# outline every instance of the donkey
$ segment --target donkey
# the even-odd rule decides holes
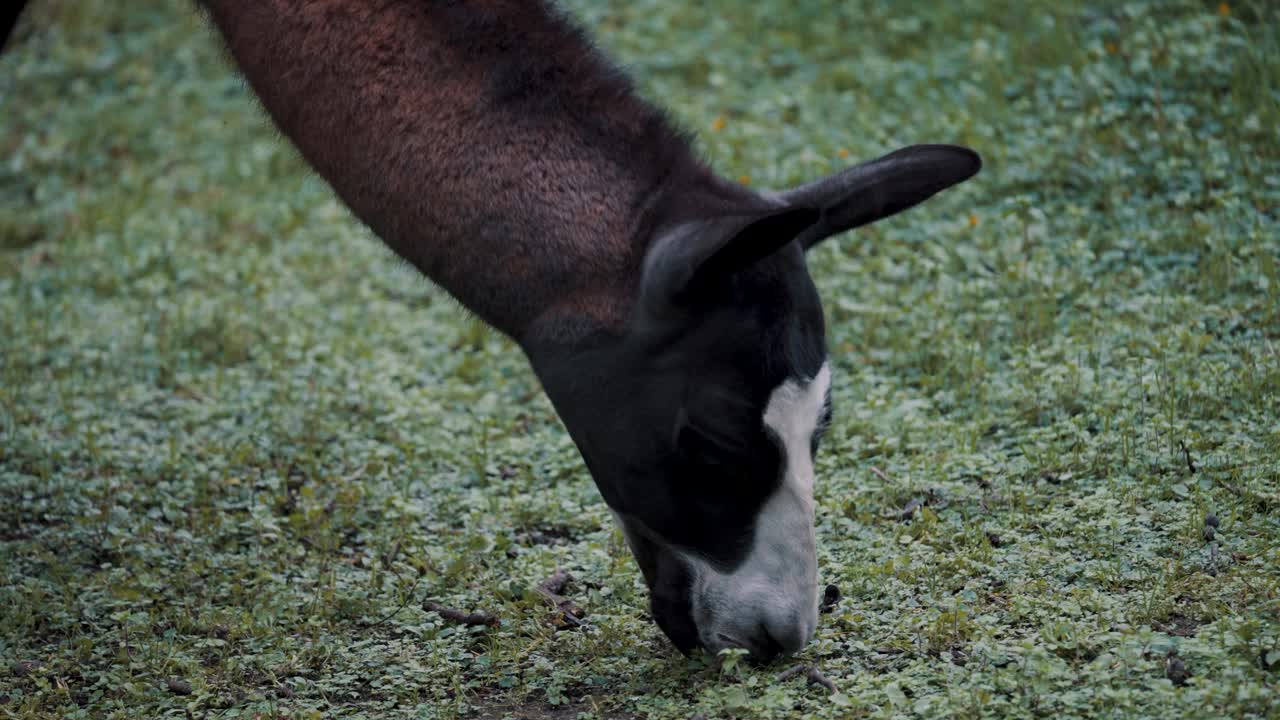
[[[272,120],[352,211],[401,257],[523,350],[625,536],[650,591],[651,614],[678,650],[744,648],[760,662],[801,649],[815,631],[818,615],[813,462],[832,408],[822,305],[806,266],[805,251],[825,238],[898,213],[979,172],[981,159],[970,149],[944,145],[912,146],[783,193],[759,191],[723,179],[694,154],[689,138],[660,109],[638,97],[630,82],[550,0],[198,0]]]

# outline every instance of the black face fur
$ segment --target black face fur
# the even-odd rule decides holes
[[[762,261],[700,288],[679,307],[670,309],[621,342],[607,342],[538,364],[544,386],[578,446],[604,498],[624,526],[630,544],[651,591],[655,618],[681,651],[697,645],[697,633],[689,613],[689,571],[672,549],[696,555],[726,573],[738,567],[750,545],[760,507],[782,481],[783,452],[761,422],[770,393],[789,378],[813,378],[826,357],[823,312],[799,245],[794,242]]]

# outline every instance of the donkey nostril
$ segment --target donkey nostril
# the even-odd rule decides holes
[[[756,663],[767,664],[779,656],[791,652],[784,644],[778,640],[767,625],[760,624],[749,647],[751,660]]]
[[[779,654],[789,655],[800,651],[807,642],[807,634],[800,623],[775,623],[760,626],[762,645],[769,650],[770,658]]]

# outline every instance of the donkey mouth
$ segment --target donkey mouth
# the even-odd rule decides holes
[[[720,641],[723,647],[719,649],[739,648],[748,651],[748,661],[755,665],[766,665],[781,654],[782,647],[770,638],[761,645],[757,645],[745,642],[737,638],[721,632],[716,632],[716,639]]]
[[[750,649],[747,645],[741,641],[733,637],[719,631],[716,635],[717,639],[723,642],[726,646],[735,648]]]

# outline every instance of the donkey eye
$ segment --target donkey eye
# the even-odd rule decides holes
[[[730,417],[694,417],[684,416],[677,434],[676,442],[681,453],[692,456],[709,456],[728,459],[739,456],[748,451],[750,446],[739,426]]]
[[[719,466],[727,464],[734,455],[732,444],[728,438],[716,435],[700,427],[689,425],[682,429],[678,438],[678,450],[682,458],[687,461],[699,466]]]
[[[753,438],[727,423],[691,422],[680,430],[677,443],[677,452],[687,471],[698,480],[698,486],[705,489],[722,485],[734,487],[742,491],[776,475],[772,467],[776,462],[776,451],[773,444],[764,436]]]

